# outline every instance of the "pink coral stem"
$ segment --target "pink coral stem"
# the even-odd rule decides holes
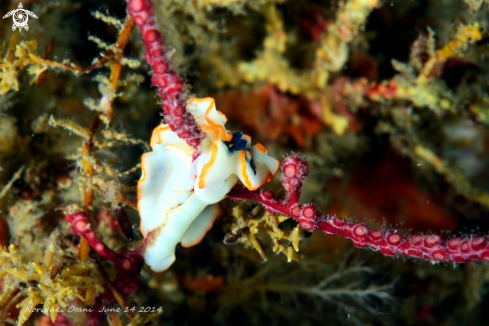
[[[65,218],[72,226],[74,233],[86,239],[92,249],[102,257],[112,262],[116,267],[118,271],[118,275],[115,282],[122,292],[126,294],[132,294],[137,290],[138,284],[138,277],[143,264],[143,259],[139,253],[135,251],[130,251],[124,256],[116,253],[109,248],[101,241],[97,237],[95,231],[91,228],[86,215],[82,212],[77,212],[65,216]]]
[[[170,69],[163,47],[163,43],[161,35],[158,31],[154,14],[153,6],[150,0],[129,0],[127,4],[127,10],[140,30],[146,48],[145,55],[145,60],[151,67],[153,72],[152,81],[153,86],[157,87],[159,93],[163,100],[162,108],[165,114],[165,119],[172,131],[176,132],[179,137],[184,140],[191,146],[198,150],[201,141],[204,137],[202,131],[191,114],[185,110],[185,101],[182,96],[182,92],[184,83],[175,72]]]
[[[415,235],[405,238],[395,231],[372,229],[364,225],[333,216],[324,215],[317,211],[314,204],[306,204],[302,205],[298,203],[302,184],[308,173],[307,163],[295,154],[286,158],[282,165],[282,182],[287,193],[288,197],[276,197],[271,190],[262,190],[250,191],[242,187],[235,187],[228,193],[228,197],[234,201],[239,201],[247,199],[260,202],[267,211],[274,214],[281,214],[296,219],[301,227],[310,231],[321,230],[327,235],[340,235],[353,241],[354,245],[360,248],[369,248],[388,256],[403,256],[417,258],[432,261],[450,261],[460,263],[470,261],[484,261],[489,262],[489,244],[486,237],[453,238],[448,241],[444,241],[441,236],[433,234],[425,235]]]

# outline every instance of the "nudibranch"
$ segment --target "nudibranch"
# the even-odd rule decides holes
[[[165,124],[161,124],[153,130],[150,144],[153,152],[144,153],[141,160],[142,176],[138,183],[138,208],[141,219],[140,230],[146,239],[144,253],[145,262],[155,271],[164,271],[175,261],[175,247],[180,242],[185,248],[199,243],[220,213],[220,209],[218,204],[239,180],[248,190],[255,190],[272,179],[279,167],[279,161],[269,156],[265,147],[258,143],[251,147],[251,138],[241,132],[231,132],[225,129],[226,116],[215,108],[214,98],[190,99],[186,107],[206,135],[200,146],[198,156],[191,147]]]

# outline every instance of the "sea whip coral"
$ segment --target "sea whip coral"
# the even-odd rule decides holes
[[[201,130],[190,113],[185,110],[185,102],[182,96],[183,86],[183,81],[179,78],[175,72],[170,70],[168,62],[163,49],[163,42],[160,34],[158,31],[152,5],[149,0],[129,0],[127,6],[128,12],[133,18],[135,23],[139,28],[146,48],[145,55],[146,62],[151,66],[153,74],[151,79],[152,83],[157,89],[163,101],[162,107],[165,114],[165,119],[171,130],[175,132],[180,138],[185,140],[191,147],[198,148],[204,136]]]
[[[119,272],[117,278],[114,282],[124,294],[132,294],[138,289],[138,276],[142,267],[143,261],[138,251],[130,251],[124,256],[117,253],[108,248],[107,245],[98,239],[96,233],[91,227],[86,214],[82,212],[76,212],[65,216],[66,221],[70,223],[75,234],[79,235],[86,239],[93,250],[102,257],[112,262]]]
[[[451,261],[460,263],[473,260],[489,262],[489,243],[486,237],[453,238],[448,241],[444,241],[441,236],[433,234],[425,235],[414,235],[406,238],[395,231],[371,229],[364,225],[333,216],[321,214],[316,208],[314,204],[305,204],[301,205],[298,201],[300,197],[302,184],[308,173],[307,163],[297,155],[293,155],[286,158],[282,165],[282,183],[287,193],[287,197],[277,197],[271,190],[264,190],[250,191],[243,188],[235,187],[228,193],[228,197],[235,201],[250,199],[261,203],[266,210],[273,214],[281,214],[292,217],[298,221],[300,226],[309,231],[321,230],[327,235],[341,235],[346,238],[352,240],[355,246],[361,248],[369,248],[379,252],[386,256],[404,256],[434,261]]]
[[[186,106],[206,135],[200,147],[200,155],[193,160],[196,151],[173,132],[167,124],[162,124],[155,128],[151,140],[152,152],[143,154],[141,164],[143,173],[138,185],[138,208],[141,218],[141,232],[147,238],[144,255],[146,263],[156,271],[166,270],[175,260],[175,247],[180,241],[184,248],[199,243],[220,212],[218,204],[239,180],[250,190],[255,190],[271,179],[279,168],[279,162],[268,155],[266,150],[261,144],[251,145],[250,137],[240,132],[231,133],[224,128],[226,117],[216,109],[213,98],[191,99]]]
[[[162,97],[166,123],[155,128],[151,141],[152,152],[144,154],[142,158],[142,166],[143,174],[138,184],[138,208],[141,218],[141,231],[146,238],[144,257],[147,264],[157,271],[165,270],[173,263],[175,246],[180,241],[184,247],[199,243],[219,213],[219,207],[215,204],[223,198],[240,179],[247,189],[255,190],[271,179],[279,168],[279,162],[268,156],[267,151],[260,143],[252,147],[250,138],[240,132],[231,133],[225,129],[224,125],[227,119],[222,113],[216,110],[213,99],[191,99],[186,105],[182,98],[183,83],[174,71],[169,70],[168,63],[163,50],[163,42],[157,29],[151,2],[147,0],[129,0],[127,8],[135,23],[139,27],[146,47],[145,58],[153,71],[152,82]]]
[[[249,139],[241,134],[231,134],[224,129],[225,117],[215,118],[201,129],[196,122],[203,114],[191,114],[192,109],[186,110],[180,98],[183,84],[174,72],[168,70],[168,64],[163,54],[161,36],[156,28],[152,5],[149,0],[128,0],[128,10],[140,29],[146,48],[145,59],[152,67],[154,74],[152,80],[163,98],[163,108],[169,128],[177,134],[174,141],[183,143],[182,139],[196,151],[186,149],[187,163],[191,157],[197,158],[192,164],[188,163],[185,168],[172,166],[176,174],[192,172],[195,177],[193,192],[184,202],[170,203],[176,208],[166,208],[163,220],[157,218],[153,210],[157,206],[154,198],[152,208],[139,208],[143,220],[142,231],[154,231],[154,237],[150,233],[145,255],[146,262],[155,269],[162,270],[169,266],[174,259],[173,248],[177,241],[186,241],[185,232],[193,229],[192,221],[198,222],[201,218],[200,214],[206,206],[194,201],[208,199],[207,205],[214,204],[227,194],[233,200],[251,199],[260,202],[266,210],[274,214],[278,213],[295,218],[304,229],[311,231],[320,229],[328,235],[339,234],[353,241],[356,246],[362,248],[369,247],[387,256],[402,255],[434,261],[446,261],[463,262],[471,260],[489,261],[489,243],[486,237],[481,237],[466,239],[454,238],[447,242],[437,235],[415,235],[405,239],[399,233],[386,230],[372,230],[362,224],[354,223],[335,217],[325,216],[318,212],[313,204],[302,205],[298,202],[303,181],[308,173],[307,163],[294,154],[283,161],[282,183],[287,193],[287,197],[276,197],[272,191],[257,189],[270,178],[264,178],[256,169],[261,163],[253,157],[257,150],[266,160],[270,159],[262,147],[257,145],[255,150],[249,147]],[[158,249],[167,241],[162,236],[174,223],[180,226],[178,233],[172,234],[171,243],[166,243],[165,251],[171,251],[168,256],[158,257]],[[242,161],[241,177],[237,174],[245,186],[231,188],[237,180],[233,173],[237,166],[236,154],[224,155],[235,151],[233,147],[238,148],[238,162]],[[192,214],[192,219],[180,224],[176,218],[172,219],[168,216],[176,217],[182,209],[188,209]],[[246,180],[244,171],[250,176],[249,168],[262,177],[257,184]],[[148,175],[144,174],[138,189],[138,198],[144,201],[144,183]],[[152,166],[148,168],[143,160],[143,170],[157,174],[159,168]],[[212,224],[213,218],[207,216],[205,227],[201,231]],[[272,175],[276,172],[271,163],[267,165]],[[208,171],[216,163],[215,174]],[[165,183],[164,187],[173,187],[173,183]],[[163,149],[167,146],[171,147],[171,143],[165,143]],[[219,178],[219,171],[226,179]],[[187,177],[187,181],[190,185],[191,177]],[[205,141],[202,129],[207,135]],[[148,194],[153,189],[148,186]],[[193,240],[199,238],[195,234]],[[200,155],[199,150],[205,151]],[[149,216],[146,211],[152,212]],[[169,158],[164,162],[170,162]],[[207,183],[208,177],[211,183]],[[228,147],[227,151],[222,149]]]

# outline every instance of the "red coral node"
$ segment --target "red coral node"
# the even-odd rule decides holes
[[[293,187],[297,188],[302,186],[302,182],[298,179],[297,178],[293,178],[289,180],[289,185]]]
[[[407,251],[407,255],[408,255],[415,258],[422,258],[423,254],[422,254],[421,250],[417,249],[411,249]]]
[[[274,195],[273,191],[269,190],[262,190],[260,193],[261,197],[266,200],[270,200],[274,198],[275,198],[275,193]]]
[[[173,108],[172,113],[176,116],[183,116],[186,112],[184,107],[182,106],[175,106],[177,107]]]
[[[368,229],[366,226],[362,225],[358,225],[354,228],[353,233],[354,235],[359,238],[365,238],[368,234]]]
[[[462,256],[453,256],[453,261],[457,263],[464,263],[468,261],[469,260]]]
[[[188,137],[192,136],[192,133],[188,130],[180,129],[182,130],[177,131],[177,134],[180,138],[185,139],[190,138]]]
[[[418,246],[422,245],[423,241],[423,237],[419,235],[415,235],[415,236],[410,237],[410,241],[413,246]]]
[[[299,179],[293,178],[294,179],[286,180],[285,180],[283,184],[284,188],[288,194],[294,193],[297,192],[302,185],[301,181]]]
[[[392,233],[394,234],[390,234],[387,239],[388,243],[392,245],[399,245],[402,240],[402,236],[401,235],[397,233]]]
[[[161,74],[165,73],[168,67],[168,66],[165,62],[161,61],[155,65],[154,66],[154,72],[157,74]]]
[[[128,4],[128,9],[133,11],[138,12],[142,10],[143,10],[144,6],[144,1],[140,0],[130,0]]]
[[[134,15],[134,20],[137,25],[143,25],[145,22],[145,17],[141,15]]]
[[[283,162],[283,166],[285,166],[289,164],[297,165],[300,160],[298,156],[296,155],[293,155],[286,157]]]
[[[299,223],[300,227],[309,231],[314,231],[316,225],[314,221],[312,220],[305,219],[303,218],[299,218]]]
[[[177,116],[173,116],[172,119],[173,124],[176,126],[176,129],[184,123],[184,119],[181,117]]]
[[[159,35],[158,31],[154,30],[149,30],[145,32],[143,38],[145,43],[150,43],[155,41],[159,36]]]
[[[383,231],[379,230],[373,230],[370,234],[371,238],[375,240],[382,238],[384,234],[383,235]]]
[[[484,237],[477,237],[479,238],[472,239],[471,244],[472,249],[477,251],[480,250],[485,247],[487,243],[487,239]]]
[[[461,246],[461,251],[465,253],[469,253],[471,250],[470,246],[468,242],[469,241],[464,241]]]
[[[442,241],[441,237],[438,235],[429,235],[425,238],[424,242],[426,247],[428,248],[432,248],[437,245],[441,243]]]
[[[452,250],[458,250],[460,247],[462,243],[462,240],[459,238],[452,238],[448,243],[448,248]]]
[[[283,166],[283,175],[288,178],[292,178],[293,177],[297,174],[297,166],[293,164],[288,164]]]
[[[159,88],[163,88],[167,86],[168,85],[167,80],[164,75],[153,75],[151,79],[153,85],[154,85]],[[161,94],[161,91],[160,92]]]
[[[366,248],[367,246],[367,242],[360,240],[356,239],[352,241],[354,242],[353,243],[355,247],[360,248]]]
[[[87,222],[83,220],[79,220],[74,223],[74,228],[79,232],[85,232],[88,228],[88,224]]]
[[[489,250],[485,250],[487,251],[482,252],[480,256],[482,260],[487,261],[485,262],[489,262]]]
[[[333,224],[338,227],[342,227],[345,226],[346,222],[344,219],[338,218],[333,218]]]
[[[314,206],[310,204],[305,204],[302,210],[302,214],[301,215],[306,218],[311,219],[315,217],[316,215],[316,210]]]
[[[316,219],[317,213],[315,208],[314,205],[310,204],[305,204],[302,209],[301,214],[299,218],[299,225],[303,228],[312,231],[316,228]]]
[[[189,145],[195,148],[198,147],[201,141],[201,139],[196,137],[192,137],[192,138],[186,140]]]
[[[302,214],[301,213],[302,208],[300,204],[295,204],[290,208],[290,212],[293,217],[298,217]]]
[[[446,253],[442,250],[434,250],[432,254],[433,259],[437,261],[445,261],[447,257]]]
[[[384,255],[387,256],[395,256],[395,250],[389,247],[380,247],[379,251]]]
[[[154,47],[149,50],[152,57],[157,58],[161,57],[163,54],[163,52],[161,48],[157,47]],[[163,59],[162,57],[161,59]]]

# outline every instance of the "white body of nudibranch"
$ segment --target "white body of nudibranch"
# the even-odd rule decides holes
[[[218,204],[239,180],[250,190],[255,190],[272,179],[279,167],[279,161],[269,156],[266,149],[259,143],[251,147],[250,137],[238,132],[233,133],[225,129],[224,125],[227,119],[222,113],[216,110],[214,101],[211,97],[202,99],[192,99],[187,102],[187,110],[191,113],[206,135],[200,146],[201,154],[192,162],[194,150],[175,134],[166,124],[162,124],[154,129],[150,144],[154,151],[143,154],[141,161],[142,176],[138,183],[138,208],[141,219],[140,230],[147,239],[144,254],[145,261],[154,271],[164,271],[175,261],[175,247],[180,242],[185,248],[199,243],[220,213],[220,209]]]

